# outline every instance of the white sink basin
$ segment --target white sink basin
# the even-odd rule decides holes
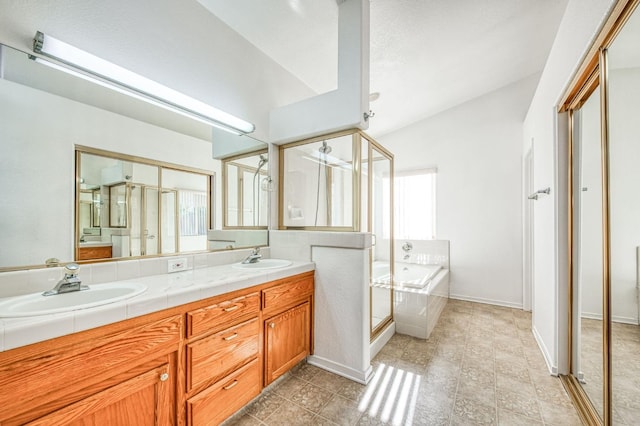
[[[0,317],[22,317],[43,315],[85,309],[124,300],[138,295],[146,291],[147,286],[139,283],[124,282],[109,284],[93,285],[87,290],[71,292],[48,296],[44,296],[40,293],[35,293],[22,296],[12,297],[0,300]]]
[[[286,267],[291,265],[292,261],[281,259],[262,259],[257,262],[253,263],[245,263],[247,264],[240,263],[232,264],[232,268],[243,269],[257,270],[268,269],[274,269]]]

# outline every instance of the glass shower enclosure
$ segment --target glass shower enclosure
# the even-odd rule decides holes
[[[367,134],[358,130],[350,130],[321,136],[280,146],[279,229],[289,229],[314,231],[369,232],[373,234],[374,243],[370,255],[369,283],[370,291],[370,334],[372,340],[393,321],[393,211],[392,207],[393,169],[393,155]]]

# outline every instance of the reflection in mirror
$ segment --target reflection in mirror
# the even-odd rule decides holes
[[[155,255],[191,251],[202,251],[207,249],[207,232],[210,222],[210,175],[205,172],[184,171],[161,164],[144,164],[141,159],[133,160],[111,153],[98,153],[90,149],[92,153],[79,151],[78,168],[79,194],[77,207],[78,217],[78,242],[77,260],[85,260]],[[100,208],[93,210],[86,207],[88,195]],[[92,217],[92,211],[98,212],[101,217],[96,220]],[[109,224],[101,227],[100,223]]]
[[[232,228],[267,227],[269,193],[271,186],[269,174],[268,155],[266,149],[223,160],[224,216],[224,228]]]
[[[576,216],[575,225],[576,229],[575,260],[576,270],[574,274],[576,280],[574,330],[574,350],[573,374],[579,381],[602,419],[604,409],[603,396],[603,365],[602,350],[603,346],[602,299],[603,272],[602,263],[603,248],[602,231],[602,177],[600,135],[600,90],[596,89],[582,106],[573,113],[574,156],[578,168],[574,195]]]
[[[4,152],[0,159],[0,186],[13,189],[3,192],[3,201],[0,205],[1,236],[0,253],[0,270],[11,270],[43,266],[47,258],[58,258],[62,263],[76,259],[81,229],[85,246],[116,235],[122,240],[122,251],[114,257],[177,251],[179,243],[166,238],[164,250],[159,246],[160,229],[152,221],[137,214],[130,219],[122,214],[120,220],[135,220],[130,228],[110,226],[108,185],[97,184],[94,189],[88,180],[78,196],[81,206],[75,216],[73,182],[75,175],[74,146],[80,144],[111,152],[120,152],[140,159],[181,164],[188,169],[205,170],[220,173],[221,161],[212,159],[212,142],[214,153],[217,146],[215,134],[209,125],[158,107],[29,60],[27,53],[0,45],[0,109],[0,138]],[[138,203],[135,211],[151,213],[154,196],[165,198],[165,205],[178,205],[171,192],[157,193],[159,183],[157,169],[151,181],[137,180],[124,188],[124,203]],[[239,150],[245,140],[264,149],[266,144],[245,136],[231,135]],[[216,213],[219,219],[211,223],[212,228],[222,230],[222,200],[211,201],[219,209]],[[131,237],[126,229],[136,231],[138,244],[123,241]],[[267,233],[261,230],[260,245],[266,245]],[[232,244],[212,244],[210,248],[224,249]],[[220,198],[222,189],[218,181],[216,191]],[[233,150],[234,146],[226,146],[227,151]],[[102,234],[109,228],[109,236]],[[88,206],[93,202],[93,213]]]
[[[640,168],[637,163],[640,158],[640,63],[640,51],[638,44],[640,37],[640,10],[636,9],[625,24],[608,50],[608,113],[609,135],[609,184],[611,307],[611,374],[610,378],[613,415],[615,423],[621,416],[627,424],[637,424],[640,413],[640,338],[638,292],[640,277],[640,200],[637,195],[640,178]]]
[[[162,195],[161,199],[162,235],[162,253],[169,253],[189,251],[199,251],[207,249],[207,232],[209,225],[210,188],[209,184],[210,180],[208,176],[184,171],[162,168]]]

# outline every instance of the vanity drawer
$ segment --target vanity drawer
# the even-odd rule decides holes
[[[217,425],[241,408],[253,398],[259,394],[261,385],[259,363],[257,359],[226,377],[195,396],[187,400],[187,409],[188,425]]]
[[[313,273],[309,273],[291,280],[285,280],[282,284],[263,290],[262,295],[262,306],[264,311],[272,312],[275,310],[293,305],[300,301],[305,299],[313,294],[314,286],[314,280]]]
[[[257,317],[238,325],[224,330],[187,345],[187,392],[196,387],[207,382],[212,382],[220,379],[251,359],[257,357],[259,350],[259,341],[260,323]]]
[[[100,246],[98,247],[80,247],[78,250],[78,260],[88,260],[95,259],[112,258],[112,246]]]
[[[198,334],[205,332],[223,329],[235,323],[239,320],[252,316],[257,316],[260,309],[260,298],[259,293],[252,293],[247,295],[221,301],[206,307],[192,311],[187,313],[187,337],[191,337]]]

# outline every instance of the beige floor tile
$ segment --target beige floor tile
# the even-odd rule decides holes
[[[290,397],[290,400],[304,408],[316,414],[321,410],[332,397],[332,393],[310,383]]]
[[[334,395],[324,407],[320,410],[319,415],[339,425],[352,425],[357,424],[362,414],[358,409],[359,408],[352,403],[354,402],[338,395]]]
[[[526,395],[510,391],[498,391],[496,397],[498,408],[506,409],[519,414],[533,419],[538,421],[542,420],[538,403],[536,399],[530,395]]]
[[[286,400],[274,392],[266,392],[256,400],[248,407],[246,412],[257,419],[263,421],[279,408]]]
[[[291,376],[285,380],[277,386],[273,388],[273,392],[287,399],[291,399],[293,395],[298,393],[303,388],[309,383],[296,377]]]
[[[528,417],[522,415],[506,409],[498,407],[498,425],[503,426],[542,426],[543,422],[538,419],[538,420]]]
[[[578,426],[582,424],[574,408],[545,401],[539,401],[541,413],[545,425],[551,425]]]
[[[289,375],[278,382],[229,424],[274,426],[289,425],[483,425],[578,425],[579,420],[571,402],[558,378],[549,375],[546,364],[530,331],[531,315],[519,310],[451,300],[447,305],[429,341],[396,334],[371,363],[379,378],[365,386],[304,363],[295,367]],[[617,423],[625,424],[620,420],[639,415],[634,408],[616,412]],[[619,379],[621,386],[634,386],[630,380]],[[387,387],[380,385],[388,373]]]
[[[314,425],[315,414],[305,409],[300,406],[290,402],[288,402],[279,407],[265,422],[266,424],[272,426],[283,426]]]
[[[452,424],[468,424],[485,425],[492,425],[497,424],[496,406],[486,405],[474,398],[458,395],[456,398],[453,410],[453,415]]]

